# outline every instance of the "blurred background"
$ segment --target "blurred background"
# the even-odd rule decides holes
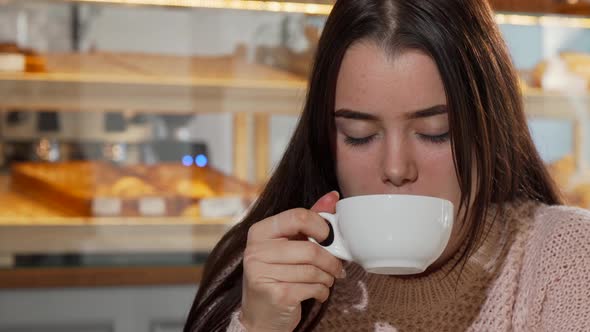
[[[333,1],[127,0],[0,0],[0,332],[37,331],[93,332],[180,331],[196,291],[206,257],[221,236],[251,204],[283,152],[301,112],[312,56]],[[590,209],[590,135],[588,131],[590,108],[590,4],[589,0],[491,0],[497,20],[518,70],[525,107],[536,145],[569,204]]]

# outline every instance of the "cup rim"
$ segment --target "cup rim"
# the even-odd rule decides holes
[[[353,200],[361,198],[369,198],[373,197],[378,198],[376,197],[387,199],[397,198],[400,197],[414,199],[419,199],[417,198],[423,199],[440,200],[445,202],[453,206],[452,202],[446,199],[438,197],[432,196],[421,195],[405,194],[367,194],[365,195],[359,195],[347,197],[341,199],[336,203],[338,204],[345,201]]]

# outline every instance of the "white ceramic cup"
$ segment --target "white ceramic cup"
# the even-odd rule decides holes
[[[358,263],[369,273],[396,275],[405,275],[421,273],[441,255],[449,240],[452,231],[454,211],[452,202],[446,200],[432,197],[408,195],[366,195],[342,199],[337,203],[336,214],[318,213],[332,225],[334,236],[333,244],[323,247],[338,258]]]

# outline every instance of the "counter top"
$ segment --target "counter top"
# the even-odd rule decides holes
[[[200,282],[202,274],[202,266],[170,267],[121,267],[113,268],[107,267],[63,268],[34,268],[0,269],[0,289],[37,288],[70,287],[90,287],[168,285],[190,284],[194,285]]]

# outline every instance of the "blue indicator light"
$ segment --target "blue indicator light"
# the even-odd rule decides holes
[[[184,155],[182,159],[182,164],[187,167],[193,165],[193,161],[194,163],[192,156],[188,155]]]
[[[198,167],[204,167],[208,164],[208,160],[206,156],[202,154],[200,154],[196,156],[195,160]]]

